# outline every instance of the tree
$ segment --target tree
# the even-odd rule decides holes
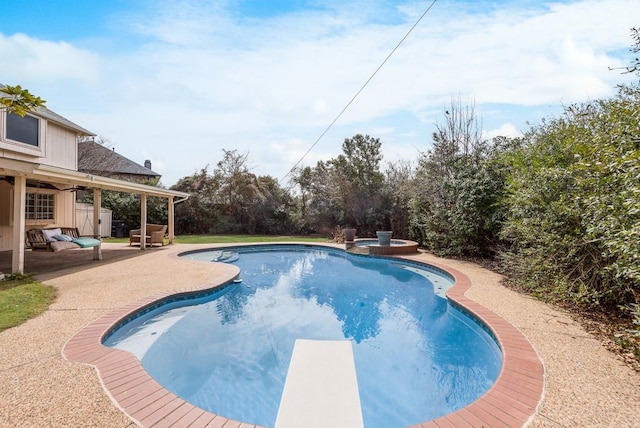
[[[172,189],[190,193],[190,199],[178,206],[176,213],[180,213],[178,226],[183,233],[256,233],[273,234],[289,232],[291,225],[289,218],[292,201],[288,192],[280,187],[276,179],[269,176],[257,176],[248,170],[248,154],[242,154],[234,150],[223,150],[223,159],[218,162],[212,174],[208,174],[208,166],[191,176],[180,179]]]
[[[333,204],[337,210],[337,219],[341,225],[355,227],[365,236],[373,236],[376,230],[386,229],[390,227],[380,191],[384,182],[384,176],[380,169],[380,163],[382,159],[380,139],[358,134],[343,142],[343,154],[327,162],[332,183],[332,193]]]
[[[181,178],[171,189],[189,193],[190,195],[189,199],[176,206],[176,233],[185,234],[205,234],[212,233],[216,225],[221,214],[215,202],[215,196],[218,192],[219,186],[216,180],[208,174],[208,165],[188,177]]]
[[[255,198],[257,191],[255,184],[256,176],[249,171],[247,164],[248,153],[242,154],[235,150],[229,150],[223,149],[223,159],[217,163],[214,173],[214,179],[218,185],[218,193],[213,197],[222,210],[223,215],[219,219],[217,230],[222,233],[241,232],[253,233],[255,229],[255,221],[252,217],[251,204],[255,202]]]
[[[312,220],[310,203],[312,200],[313,170],[309,167],[300,167],[293,170],[291,174],[291,181],[293,185],[298,187],[300,193],[294,200],[294,208],[292,213],[292,221],[299,233],[312,233],[315,229],[315,225]]]
[[[410,215],[410,236],[429,249],[440,254],[469,255],[488,254],[492,252],[500,229],[499,199],[502,192],[503,180],[500,164],[494,161],[498,146],[493,147],[490,143],[482,138],[482,131],[472,103],[466,105],[452,99],[450,107],[445,110],[445,124],[436,124],[437,129],[433,136],[432,148],[419,158],[416,180],[416,193],[409,203]]]
[[[411,199],[415,193],[415,172],[412,163],[408,161],[402,160],[397,162],[388,164],[385,173],[385,179],[384,184],[381,190],[385,202],[384,204],[387,209],[386,214],[389,220],[390,230],[393,230],[395,238],[405,239],[409,239],[409,232],[410,216],[408,208]]]
[[[270,176],[258,176],[256,179],[256,186],[255,203],[251,205],[252,217],[255,223],[255,232],[263,234],[290,234],[292,226],[290,218],[293,202],[291,195],[279,185],[278,180]]]
[[[300,232],[320,233],[328,235],[333,231],[336,225],[340,223],[337,202],[334,197],[335,191],[334,181],[331,167],[325,162],[319,161],[314,168],[304,167],[294,171],[292,181],[299,186],[300,194],[297,206],[299,211],[295,214],[296,226]]]
[[[636,28],[631,28],[631,35],[636,45],[631,48],[631,52],[634,54],[640,53],[640,29]],[[632,61],[632,64],[626,68],[626,73],[640,73],[640,57],[636,56]]]
[[[301,168],[294,171],[292,180],[298,187],[300,193],[298,206],[305,214],[297,213],[299,228],[328,234],[332,233],[336,226],[357,228],[359,236],[373,236],[376,230],[389,229],[389,206],[384,197],[384,175],[379,168],[382,158],[380,140],[366,135],[357,134],[353,137],[345,139],[342,146],[343,153],[325,162],[321,161],[313,168],[309,167]]]
[[[27,89],[22,89],[21,85],[11,86],[0,88],[1,93],[5,94],[5,96],[0,97],[0,104],[1,108],[6,110],[7,112],[19,115],[20,117],[24,117],[27,113],[45,105],[46,101],[31,94]]]

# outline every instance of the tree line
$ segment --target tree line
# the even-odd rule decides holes
[[[337,227],[355,227],[359,236],[375,236],[375,230],[393,230],[394,237],[412,239],[437,255],[496,258],[513,281],[534,292],[569,297],[577,303],[613,308],[638,301],[640,281],[640,91],[637,86],[621,86],[614,98],[568,106],[560,117],[544,120],[521,137],[484,139],[473,105],[453,100],[433,135],[431,147],[418,155],[417,162],[400,161],[382,166],[381,139],[359,134],[344,140],[340,156],[292,171],[289,189],[282,187],[274,177],[253,175],[248,166],[248,154],[223,149],[223,158],[210,172],[207,166],[191,176],[182,178],[172,189],[191,193],[190,199],[176,207],[177,233],[202,234],[237,233],[330,235]]]

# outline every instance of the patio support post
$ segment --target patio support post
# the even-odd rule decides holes
[[[101,189],[95,188],[93,190],[93,232],[94,238],[101,240],[101,221],[100,217],[101,209]],[[93,260],[102,260],[101,244],[93,247]]]
[[[147,196],[145,192],[140,195],[140,200],[141,220],[140,222],[141,226],[140,249],[143,250],[146,248],[146,237],[147,215]]]
[[[25,232],[26,200],[26,176],[15,175],[14,180],[13,209],[13,224],[12,267],[12,273],[24,273]]]
[[[168,230],[169,244],[172,244],[174,239],[174,206],[175,208],[174,202],[174,198],[172,197],[168,197]]]

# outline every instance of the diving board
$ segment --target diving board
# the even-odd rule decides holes
[[[298,339],[295,344],[274,428],[327,428],[357,428],[364,427],[351,341],[325,341]]]

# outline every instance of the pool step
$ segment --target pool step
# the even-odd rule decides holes
[[[351,253],[366,255],[370,255],[370,251],[369,246],[355,246],[347,249]]]
[[[274,428],[327,428],[357,428],[364,427],[357,382],[351,341],[325,341],[298,339],[295,344]]]
[[[239,257],[239,253],[237,252],[223,251],[218,251],[213,253],[214,258],[210,261],[217,262],[221,262],[230,263],[236,261]]]

